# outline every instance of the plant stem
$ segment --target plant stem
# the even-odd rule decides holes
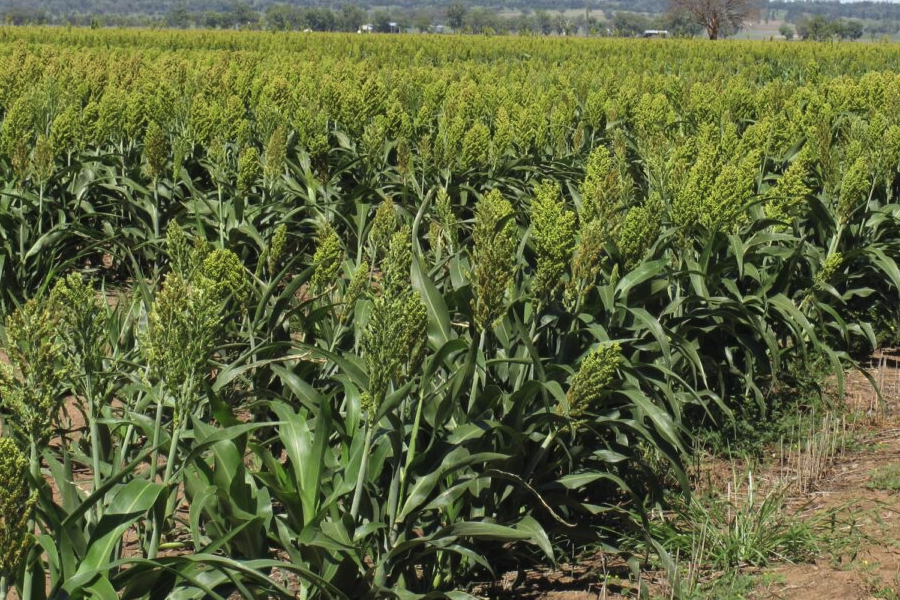
[[[41,478],[40,471],[40,466],[37,443],[33,438],[30,443],[30,456],[29,460],[30,472],[35,486],[39,486]],[[32,598],[33,579],[34,574],[29,565],[31,561],[33,549],[29,551],[26,561],[26,566],[22,590],[22,598],[27,599]],[[36,526],[36,522],[33,513],[28,522],[28,529],[29,534],[33,534]]]
[[[418,402],[407,449],[406,458],[404,464],[399,470],[399,492],[396,497],[394,504],[391,508],[390,519],[391,517],[391,544],[393,545],[396,541],[397,528],[396,515],[400,499],[404,498],[408,483],[407,475],[416,454],[416,447],[418,434],[424,402],[424,391],[420,390]]]
[[[152,560],[156,558],[158,551],[161,537],[163,521],[165,520],[166,516],[174,512],[174,506],[178,491],[177,488],[171,492],[166,504],[166,509],[161,521],[154,512],[152,535],[148,552],[148,559]],[[167,458],[166,467],[163,478],[163,486],[169,486],[172,475],[173,466],[177,457],[177,450],[180,439],[182,428],[182,424],[177,424],[173,430],[169,451]]]
[[[153,183],[153,217],[154,243],[158,243],[160,235],[159,210],[159,203],[158,182],[157,178],[154,178]],[[159,256],[157,254],[154,261],[154,267],[158,270],[160,263]]]
[[[4,575],[0,575],[0,600],[6,600],[8,593],[8,578],[6,574],[2,574]]]
[[[539,452],[534,455],[527,469],[524,474],[523,479],[524,481],[529,482],[540,461],[545,457],[551,445],[558,433],[558,429],[553,429],[547,436],[541,446]]]
[[[477,354],[476,356],[476,365],[471,388],[470,393],[468,412],[471,412],[474,406],[478,390],[478,383],[479,379],[477,363]],[[480,335],[477,353],[482,355],[486,341],[486,330],[483,330]]]
[[[363,450],[363,454],[351,508],[351,520],[355,522],[358,516],[362,493],[366,478],[371,444],[374,431],[374,424],[366,424],[367,430]]]
[[[220,247],[225,249],[225,229],[223,221],[223,209],[222,205],[223,199],[222,186],[218,184],[217,189],[218,202],[217,206],[218,212],[218,226]]]
[[[97,417],[90,379],[88,376],[85,384],[86,388],[86,399],[88,403],[89,413],[89,422],[91,441],[91,452],[93,475],[93,491],[95,492],[102,486],[102,476],[100,468],[100,451],[99,428],[97,422]],[[96,508],[96,514],[98,523],[103,514],[102,503],[97,503]]]
[[[159,446],[162,423],[163,404],[161,399],[158,399],[155,420],[155,425],[152,443],[153,451],[151,461],[150,481],[155,483],[158,471]]]

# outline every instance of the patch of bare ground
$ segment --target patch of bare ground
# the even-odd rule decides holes
[[[882,391],[881,400],[869,380],[858,372],[849,373],[846,382],[847,415],[854,418],[853,427],[855,442],[832,460],[818,480],[804,496],[795,499],[794,505],[806,504],[798,516],[809,519],[822,514],[834,514],[833,545],[830,552],[819,557],[814,564],[782,566],[771,570],[773,583],[760,587],[751,598],[760,599],[819,600],[830,598],[867,600],[871,598],[900,599],[900,350],[886,350],[875,354],[870,365],[870,374]]]

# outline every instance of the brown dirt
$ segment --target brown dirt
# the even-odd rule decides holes
[[[808,565],[788,565],[773,569],[769,572],[778,583],[761,586],[754,597],[759,599],[820,600],[831,598],[866,600],[870,598],[900,598],[900,491],[873,489],[873,473],[890,465],[900,466],[900,356],[895,352],[883,352],[874,356],[871,373],[882,390],[884,403],[880,403],[870,382],[859,373],[851,373],[847,380],[846,400],[849,413],[856,416],[855,431],[856,445],[837,456],[822,478],[806,496],[812,503],[803,513],[809,517],[831,513],[836,515],[833,552]]]

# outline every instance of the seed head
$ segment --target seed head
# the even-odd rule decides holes
[[[312,290],[323,291],[335,283],[344,256],[344,252],[339,236],[329,224],[325,224],[319,231],[317,246],[313,259],[315,270],[310,283]]]
[[[59,412],[62,400],[62,383],[66,377],[64,347],[58,336],[60,310],[51,297],[41,302],[32,298],[7,318],[6,327],[8,364],[0,362],[0,401],[13,418],[10,423],[28,438],[42,445],[48,440],[52,432],[52,423]]]
[[[458,247],[457,232],[457,218],[453,211],[451,199],[445,188],[439,188],[435,205],[438,221],[443,232],[446,236],[451,252]]]
[[[388,252],[382,263],[383,279],[383,295],[395,297],[410,288],[410,274],[412,262],[411,239],[411,230],[409,226],[404,224],[391,238]]]
[[[605,228],[601,222],[596,219],[590,222],[581,224],[579,239],[572,264],[572,276],[566,288],[564,300],[568,310],[572,310],[583,301],[590,288],[595,282],[604,260],[603,254],[606,240]]]
[[[52,177],[54,170],[54,155],[52,146],[48,137],[42,134],[38,136],[34,149],[33,154],[34,174],[38,181],[39,185],[43,185]]]
[[[464,137],[460,159],[460,165],[462,169],[467,169],[483,165],[487,162],[490,154],[491,140],[490,130],[487,125],[480,121],[477,121],[469,128]]]
[[[506,294],[512,283],[515,276],[517,235],[512,205],[495,189],[483,197],[476,206],[472,248],[470,258],[473,270],[470,274],[475,298],[472,306],[475,317],[475,326],[480,332],[492,327],[506,311]]]
[[[387,250],[389,244],[392,236],[397,230],[400,220],[393,203],[392,199],[388,198],[381,203],[376,211],[369,234],[369,238],[374,247],[375,255],[371,258],[375,259],[379,253]]]
[[[767,218],[787,222],[795,217],[811,192],[805,181],[807,171],[803,161],[796,160],[790,164],[776,184],[766,195],[765,213]]]
[[[835,252],[827,257],[823,262],[819,270],[814,277],[814,281],[818,284],[830,283],[833,278],[843,264],[843,255],[839,252]]]
[[[339,319],[343,322],[354,309],[357,301],[367,290],[369,285],[369,272],[370,268],[368,262],[364,261],[355,269],[352,275],[343,297],[342,302],[344,306]]]
[[[260,173],[260,160],[259,153],[256,147],[251,146],[241,152],[238,161],[237,191],[240,196],[246,196],[258,180]]]
[[[839,218],[842,223],[848,222],[856,208],[863,204],[868,197],[872,182],[868,158],[860,155],[849,167],[844,174],[841,184],[837,211]]]
[[[230,250],[214,249],[206,254],[202,263],[202,274],[200,278],[204,278],[210,281],[212,290],[223,303],[230,293],[240,304],[244,302],[249,295],[250,289],[245,268],[239,257]]]
[[[199,276],[195,282],[188,282],[175,272],[168,274],[152,305],[146,331],[141,335],[142,351],[151,369],[151,374],[176,401],[176,417],[180,418],[187,414],[206,373],[206,365],[214,350],[221,325],[222,306],[215,281]]]
[[[93,377],[101,377],[105,370],[103,365],[107,319],[107,311],[95,294],[92,286],[76,272],[57,282],[51,294],[51,303],[59,308],[59,326],[58,330],[63,356],[68,366],[67,371],[74,376],[87,375]],[[83,392],[80,379],[73,382],[75,390]],[[96,402],[97,397],[89,399]]]
[[[534,284],[536,293],[545,300],[551,300],[564,284],[563,277],[568,267],[575,244],[576,226],[576,218],[574,212],[568,210],[561,196],[559,184],[551,181],[545,181],[536,188],[530,212],[533,239],[537,258],[537,270]]]
[[[22,558],[32,542],[28,524],[32,516],[37,497],[29,491],[28,476],[28,462],[11,438],[0,437],[0,575],[6,576],[15,575]]]
[[[165,169],[168,158],[169,150],[169,145],[167,137],[157,122],[153,121],[148,125],[145,136],[144,143],[144,151],[147,163],[147,171],[149,176],[155,180],[165,175]]]
[[[594,348],[584,360],[572,380],[566,399],[568,406],[566,412],[571,419],[576,420],[592,407],[602,396],[616,377],[617,370],[622,362],[621,347],[616,343],[607,343]]]
[[[371,417],[383,401],[391,385],[400,386],[417,372],[427,348],[427,311],[419,293],[408,289],[396,295],[382,295],[375,299],[372,312],[364,332],[362,346],[369,377],[369,386],[363,405]]]
[[[278,125],[269,138],[265,152],[265,164],[264,175],[269,186],[272,186],[281,176],[285,169],[287,152],[287,132],[283,125]]]
[[[276,228],[269,245],[266,259],[268,270],[270,277],[274,276],[277,270],[280,261],[284,252],[287,240],[287,224],[281,224]]]
[[[617,237],[617,243],[622,261],[622,265],[626,271],[631,269],[638,265],[648,250],[656,241],[660,227],[662,208],[662,199],[655,194],[648,199],[646,203],[632,208],[628,211]]]

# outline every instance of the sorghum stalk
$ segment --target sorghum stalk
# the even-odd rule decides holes
[[[29,471],[33,482],[37,482],[41,481],[40,468],[40,458],[38,445],[36,440],[32,439],[30,443],[29,462]],[[22,598],[32,598],[33,580],[34,574],[32,569],[28,568],[28,564],[33,560],[33,552],[29,550],[26,560],[26,568],[23,583],[22,594]],[[33,515],[28,520],[27,530],[28,535],[32,535],[36,527],[36,521]]]
[[[478,392],[479,375],[477,367],[477,356],[482,355],[486,344],[486,331],[484,328],[480,334],[476,358],[476,367],[473,375],[473,379],[470,393],[468,410],[471,412],[476,400]]]
[[[363,453],[351,507],[351,519],[354,523],[358,517],[360,504],[367,471],[371,445],[374,432],[375,424],[371,423],[367,419],[366,426],[366,434],[363,449]]]

